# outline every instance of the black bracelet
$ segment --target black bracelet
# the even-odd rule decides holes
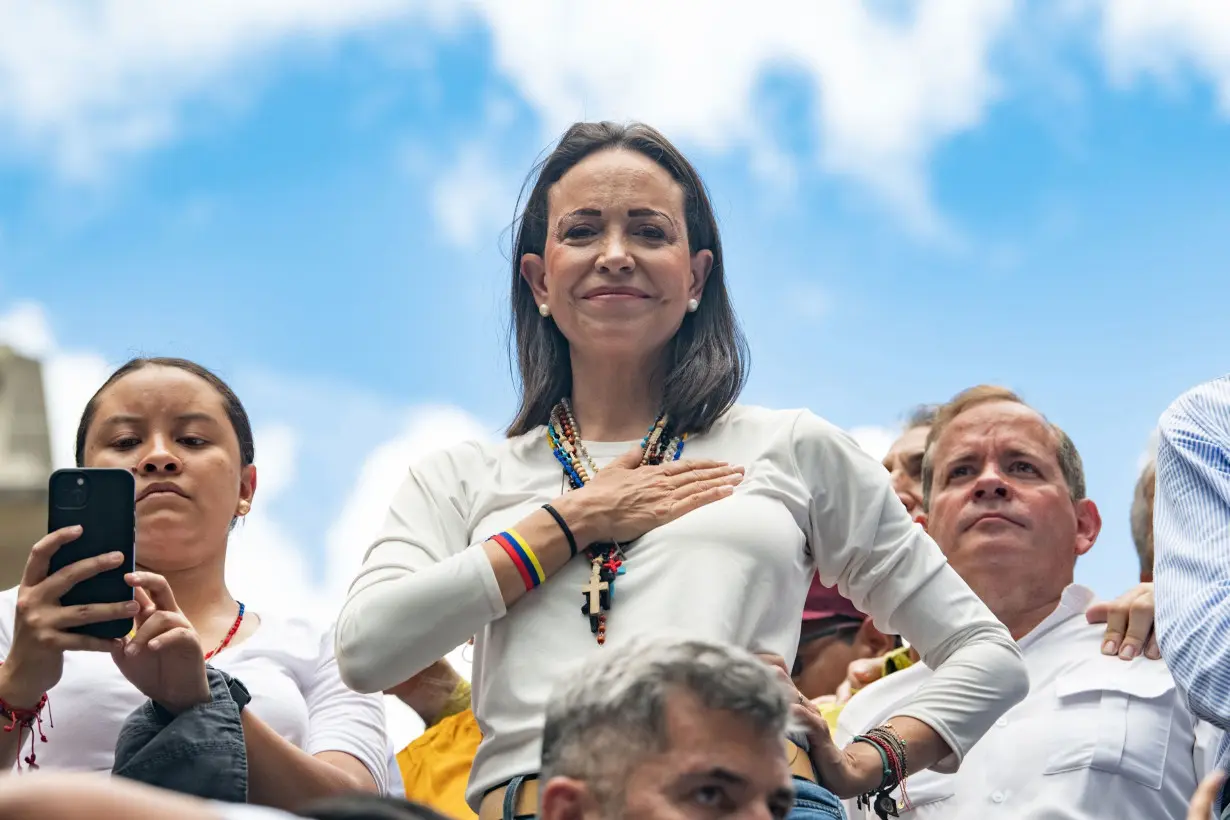
[[[552,505],[548,504],[544,504],[542,508],[548,512],[554,519],[567,539],[570,549],[571,556],[575,557],[578,552],[578,546],[575,538],[571,530],[564,519]]]

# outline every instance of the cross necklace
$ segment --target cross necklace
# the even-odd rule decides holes
[[[613,541],[590,544],[585,550],[590,563],[590,575],[581,589],[583,598],[581,612],[587,619],[598,644],[605,644],[607,613],[611,608],[617,577],[624,574],[626,557],[621,544]],[[546,435],[553,454],[563,469],[564,479],[573,490],[583,487],[598,470],[583,443],[568,399],[562,399],[553,410]],[[655,421],[642,441],[642,465],[659,464],[668,460],[677,460],[681,456],[686,436],[669,437],[667,416],[663,412]]]

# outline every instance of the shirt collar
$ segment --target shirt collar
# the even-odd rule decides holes
[[[1083,615],[1096,597],[1092,590],[1082,585],[1073,583],[1066,587],[1056,608],[1037,626],[1019,640],[1018,644],[1022,649],[1040,639],[1057,626],[1077,615]]]

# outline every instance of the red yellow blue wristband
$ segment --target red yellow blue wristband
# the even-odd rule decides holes
[[[515,565],[528,591],[540,585],[545,579],[545,574],[537,557],[519,533],[511,529],[495,535],[491,538],[503,548]]]

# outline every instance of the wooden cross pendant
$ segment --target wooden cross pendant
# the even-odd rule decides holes
[[[597,560],[591,563],[591,574],[587,584],[582,587],[584,601],[581,612],[590,618],[592,632],[597,632],[599,621],[599,617],[603,611],[609,609],[610,604],[609,597],[610,584],[602,579],[602,566]]]

